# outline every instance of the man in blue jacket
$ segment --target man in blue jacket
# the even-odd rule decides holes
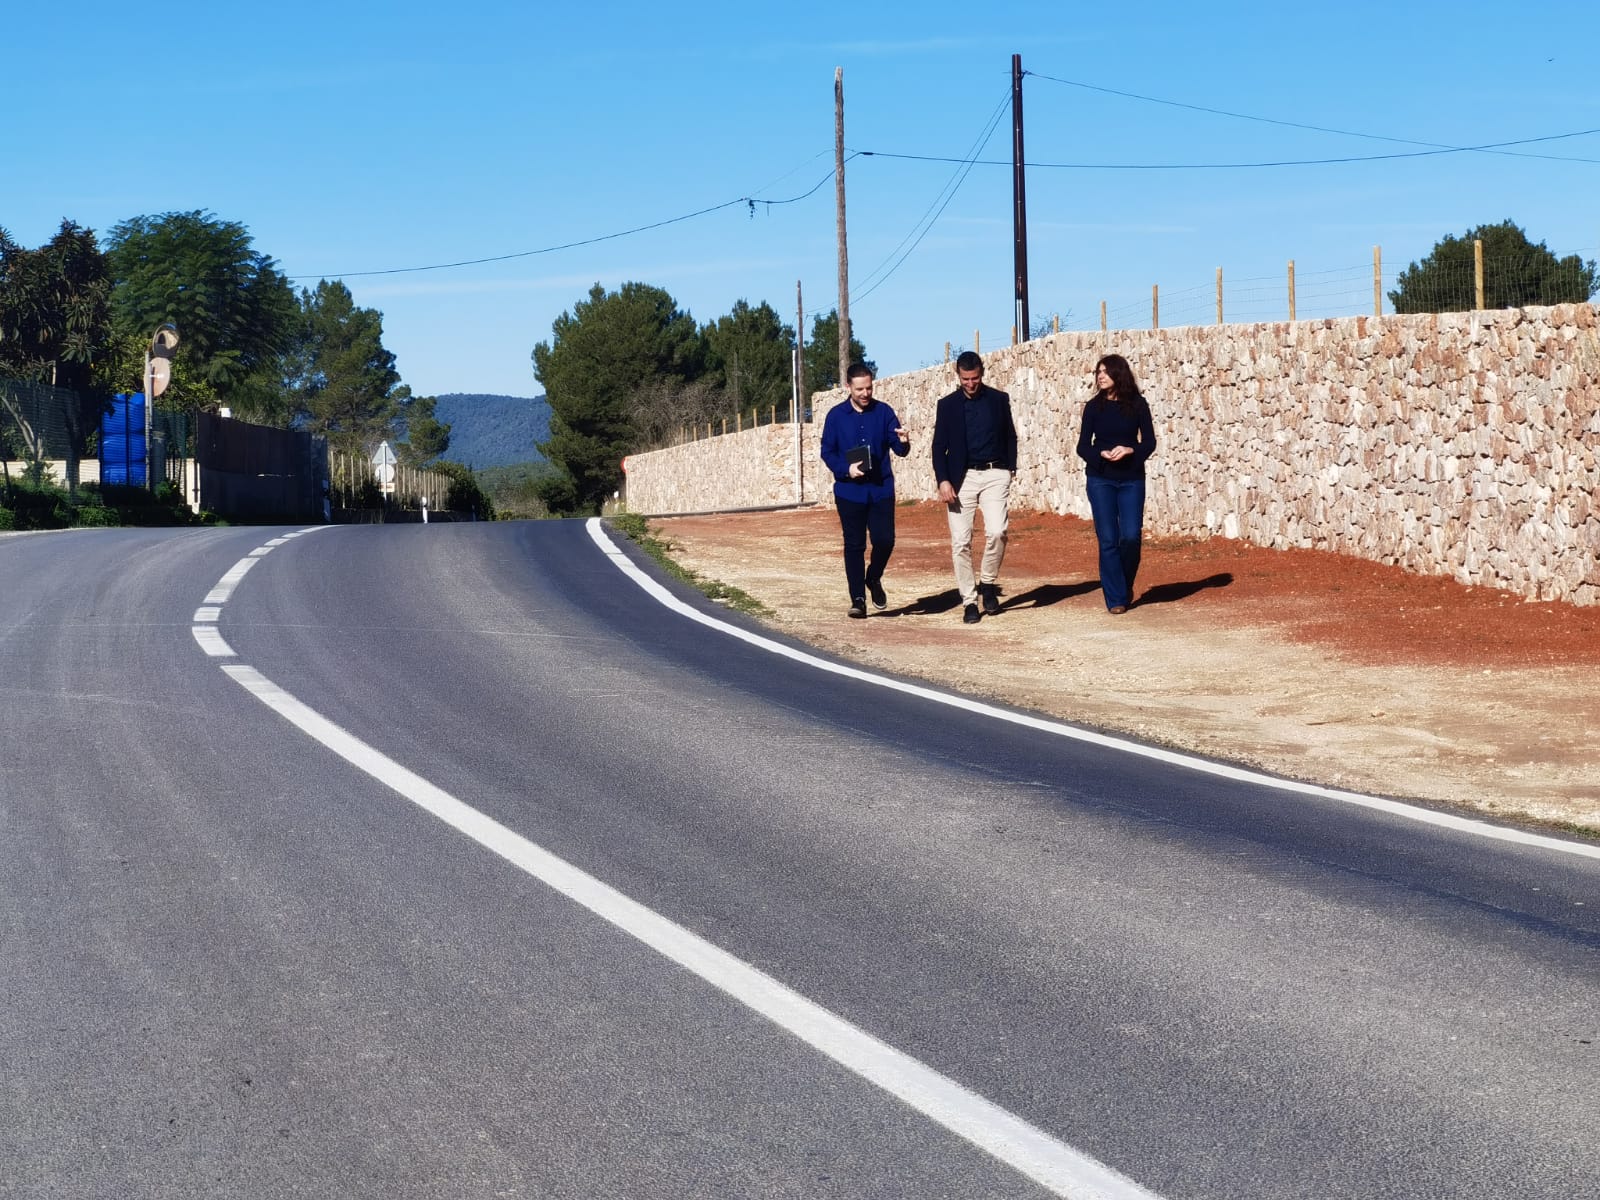
[[[894,546],[894,485],[890,453],[904,457],[909,451],[909,437],[890,406],[874,399],[874,372],[863,363],[854,363],[847,370],[848,398],[833,407],[825,417],[820,444],[821,457],[834,477],[834,497],[843,533],[845,571],[850,600],[849,617],[866,618],[866,596],[881,610],[888,604],[881,578]],[[863,564],[869,532],[871,541],[871,558]]]
[[[968,625],[980,621],[979,600],[986,615],[998,615],[998,574],[1006,548],[1010,483],[1017,464],[1017,440],[1008,394],[983,384],[983,363],[978,353],[967,351],[958,356],[955,366],[959,388],[938,400],[931,448],[940,501],[946,503],[955,576],[964,606],[963,619]],[[985,542],[979,575],[974,577],[971,547],[975,513],[983,514]]]

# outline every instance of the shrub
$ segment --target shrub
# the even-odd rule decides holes
[[[0,531],[13,531],[16,527],[16,519],[14,513],[8,508],[0,507]]]
[[[15,528],[21,530],[58,529],[68,527],[72,522],[73,509],[65,491],[47,483],[39,486],[20,485],[13,487],[9,500],[9,506],[14,515]]]
[[[98,505],[83,505],[77,508],[75,515],[75,525],[82,527],[113,527],[121,524],[117,510]]]

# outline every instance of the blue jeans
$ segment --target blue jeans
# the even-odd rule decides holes
[[[895,545],[895,499],[890,497],[863,503],[836,497],[835,502],[843,534],[843,555],[850,598],[852,602],[865,599],[865,582],[879,582]],[[869,532],[871,539],[871,560],[864,564]]]
[[[1132,605],[1134,580],[1140,563],[1142,523],[1145,494],[1145,479],[1115,480],[1090,475],[1086,479],[1087,493],[1099,548],[1099,564],[1101,584],[1107,609]]]

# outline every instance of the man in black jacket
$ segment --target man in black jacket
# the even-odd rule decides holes
[[[979,601],[985,614],[999,613],[997,580],[1006,547],[1008,494],[1017,459],[1017,439],[1008,395],[983,384],[983,363],[977,352],[967,351],[958,356],[955,366],[959,388],[938,401],[931,447],[939,497],[947,505],[954,569],[963,604],[963,621],[970,624],[980,621]],[[982,511],[985,542],[979,574],[974,578],[971,548],[975,514]]]

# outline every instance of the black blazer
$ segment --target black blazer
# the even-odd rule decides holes
[[[936,482],[948,481],[958,492],[968,468],[968,456],[964,405],[969,401],[959,388],[938,400],[931,446]],[[1001,442],[1001,458],[1007,469],[1015,473],[1017,460],[1017,439],[1008,394],[984,385],[972,402],[990,404],[995,427]]]

